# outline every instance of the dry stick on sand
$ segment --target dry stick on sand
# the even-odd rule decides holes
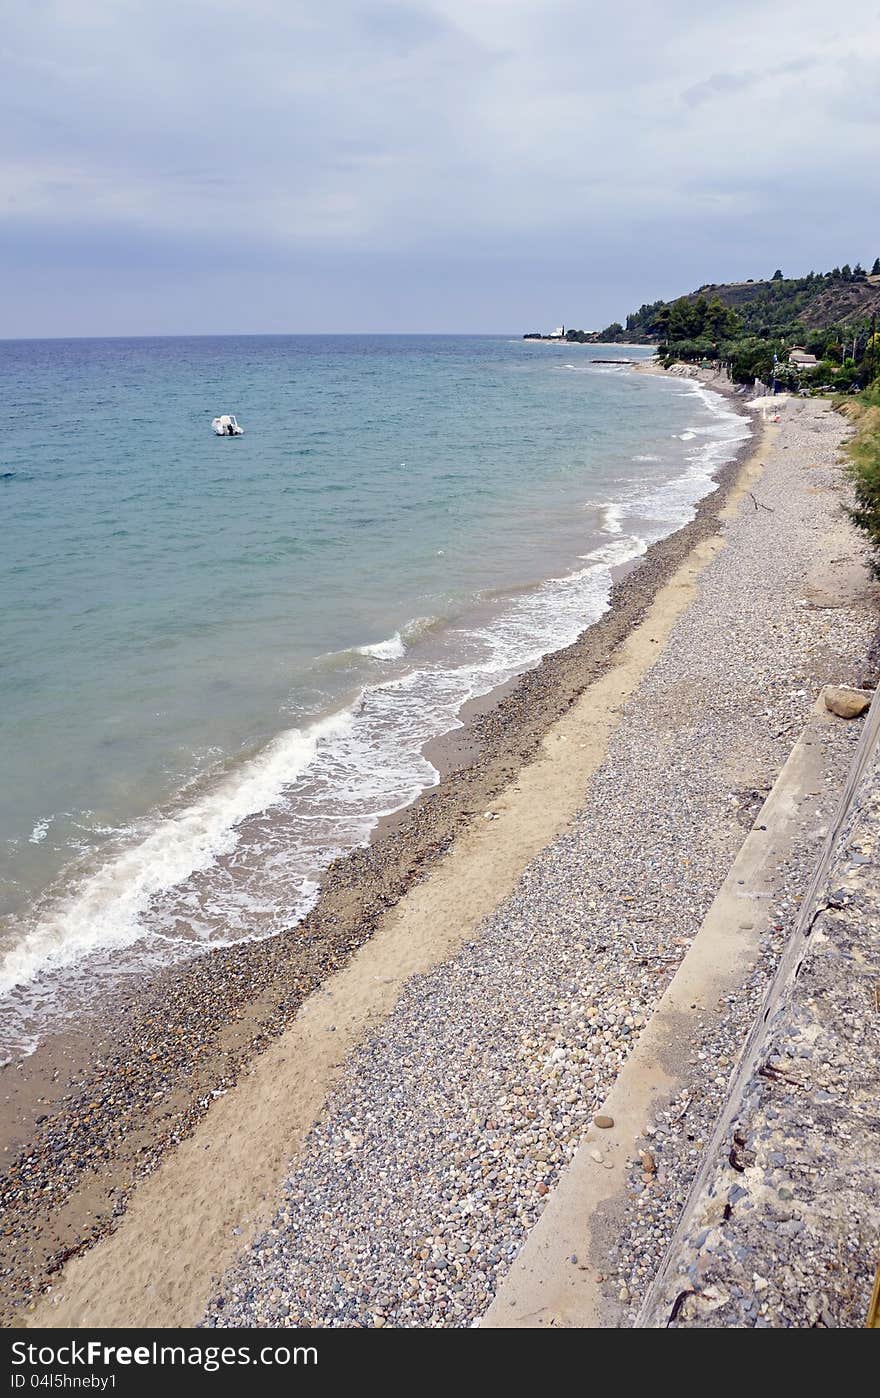
[[[746,491],[753,503],[756,511],[760,508],[772,513],[775,513],[774,509],[759,501],[751,491]]]

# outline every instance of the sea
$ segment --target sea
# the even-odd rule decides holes
[[[460,725],[460,708],[571,642],[607,608],[613,570],[686,522],[750,428],[725,400],[691,381],[643,374],[601,360],[646,357],[647,349],[530,343],[513,336],[379,336],[359,335],[0,341],[0,580],[0,1061],[20,1057],[81,1013],[101,986],[224,946],[292,933],[317,896],[323,869],[439,779],[424,745]],[[236,413],[245,435],[217,438],[210,419]]]

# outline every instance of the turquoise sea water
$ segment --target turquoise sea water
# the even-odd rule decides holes
[[[367,838],[380,813],[398,808],[437,778],[420,751],[426,740],[454,726],[460,705],[571,640],[606,607],[611,567],[684,522],[747,427],[720,399],[690,384],[594,365],[608,350],[535,345],[500,337],[371,337],[367,336],[0,342],[4,431],[0,444],[3,606],[0,615],[0,970],[7,1047],[27,1048],[90,978],[191,954],[205,945],[285,931],[308,909],[327,859]],[[224,411],[237,412],[246,436],[216,439],[209,420]]]

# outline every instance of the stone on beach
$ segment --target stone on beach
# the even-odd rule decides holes
[[[824,701],[826,709],[830,712],[845,719],[851,719],[859,717],[865,713],[870,706],[872,696],[860,690],[839,686],[827,686],[824,693]]]

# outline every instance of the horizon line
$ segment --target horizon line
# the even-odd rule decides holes
[[[438,338],[477,337],[505,337],[524,338],[529,332],[495,330],[425,331],[383,331],[362,330],[358,331],[286,331],[164,332],[140,333],[28,335],[0,335],[0,343],[32,343],[77,340],[113,340],[195,338],[311,338],[392,337],[427,337]]]

